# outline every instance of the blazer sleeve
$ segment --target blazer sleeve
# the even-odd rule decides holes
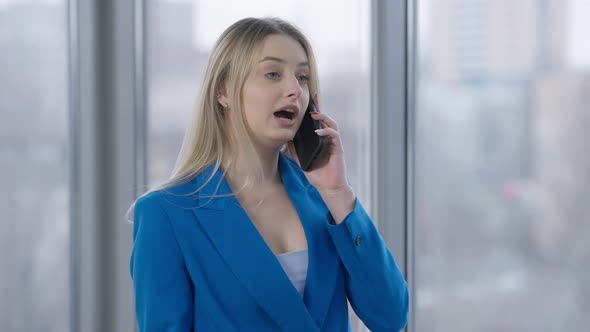
[[[180,248],[178,244],[168,216],[162,207],[157,196],[144,196],[137,201],[134,211],[134,228],[133,235],[134,241],[130,263],[130,269],[134,287],[138,328],[139,332],[160,331],[190,331],[192,327],[193,306],[192,301],[192,287]]]
[[[330,215],[328,230],[334,242],[341,260],[346,270],[346,279],[347,295],[353,309],[358,316],[371,331],[400,331],[407,323],[409,307],[409,298],[407,284],[400,270],[371,219],[357,199],[353,211],[337,226]]]

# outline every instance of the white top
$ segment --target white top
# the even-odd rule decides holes
[[[303,298],[303,296],[306,281],[308,266],[308,250],[306,249],[304,250],[296,251],[280,254],[276,256],[287,275],[292,283],[298,291]]]

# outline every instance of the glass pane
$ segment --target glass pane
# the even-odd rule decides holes
[[[0,2],[0,113],[0,215],[0,259],[2,266],[0,277],[0,331],[50,331],[61,332],[69,330],[69,232],[68,143],[67,74],[66,1],[19,1],[5,0]]]
[[[590,232],[590,151],[587,146],[590,141],[590,51],[586,36],[590,28],[590,5],[584,0],[509,1],[505,0],[418,0],[418,81],[417,90],[415,239],[416,293],[416,331],[586,331],[590,322],[590,243],[586,240]]]
[[[148,57],[149,85],[149,182],[153,184],[165,180],[171,172],[180,148],[185,128],[196,101],[198,89],[209,53],[215,41],[224,29],[234,22],[244,17],[278,16],[294,23],[310,38],[318,61],[320,78],[321,100],[323,111],[332,115],[339,124],[345,147],[350,181],[366,207],[370,206],[369,122],[370,118],[369,35],[369,2],[357,0],[337,1],[228,1],[162,1],[150,0],[149,5]],[[324,15],[337,9],[339,15]]]

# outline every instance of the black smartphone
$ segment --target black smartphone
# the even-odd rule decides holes
[[[321,122],[312,118],[309,112],[316,112],[316,108],[312,98],[310,97],[309,104],[306,110],[301,124],[293,140],[294,145],[301,167],[304,171],[308,171],[312,169],[314,163],[320,155],[325,144],[325,137],[320,136],[314,131],[322,128]]]

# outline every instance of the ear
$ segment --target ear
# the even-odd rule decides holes
[[[229,100],[227,90],[228,92],[227,85],[227,81],[224,81],[218,89],[216,93],[218,103],[222,105],[226,109],[229,105]]]

